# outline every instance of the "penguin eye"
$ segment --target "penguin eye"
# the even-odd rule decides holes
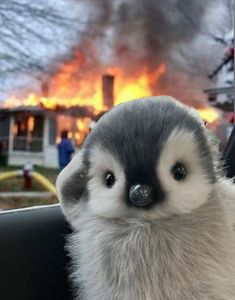
[[[111,188],[114,184],[116,180],[115,175],[111,172],[107,172],[105,175],[105,183],[108,188]]]
[[[186,178],[187,172],[185,166],[181,163],[178,162],[172,167],[171,172],[173,176],[176,181],[182,181]]]

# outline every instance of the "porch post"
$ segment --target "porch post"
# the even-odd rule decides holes
[[[14,131],[14,115],[12,115],[14,114],[10,115],[9,131],[9,137],[8,152],[10,154],[12,154],[13,150],[13,145],[14,133],[13,135]]]

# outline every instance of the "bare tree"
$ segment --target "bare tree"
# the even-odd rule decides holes
[[[69,3],[61,1],[52,1],[0,0],[0,80],[13,74],[20,73],[40,74],[40,72],[47,70],[49,60],[57,55],[64,55],[68,50],[68,46],[72,46],[73,42],[77,42],[77,37],[79,27]]]

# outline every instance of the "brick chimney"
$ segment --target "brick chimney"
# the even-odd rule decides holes
[[[42,81],[41,88],[42,96],[44,97],[48,97],[49,95],[49,86],[47,82],[45,80],[43,83]]]
[[[113,107],[114,103],[114,76],[110,75],[104,75],[102,78],[102,86],[103,98],[103,102],[104,106],[105,106],[109,109]]]

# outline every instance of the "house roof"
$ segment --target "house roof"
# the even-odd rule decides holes
[[[11,113],[12,111],[12,113],[17,112],[42,112],[46,110],[42,107],[38,106],[19,106],[17,107],[1,108],[0,107],[0,112],[7,112]]]
[[[87,117],[96,118],[97,113],[95,113],[94,108],[90,106],[78,106],[66,108],[67,107],[57,107],[57,108],[53,110],[51,109],[47,109],[41,106],[17,106],[19,107],[0,108],[0,114],[4,114],[9,113],[7,114],[21,113],[42,114],[64,114],[75,117],[79,118],[80,117]]]

